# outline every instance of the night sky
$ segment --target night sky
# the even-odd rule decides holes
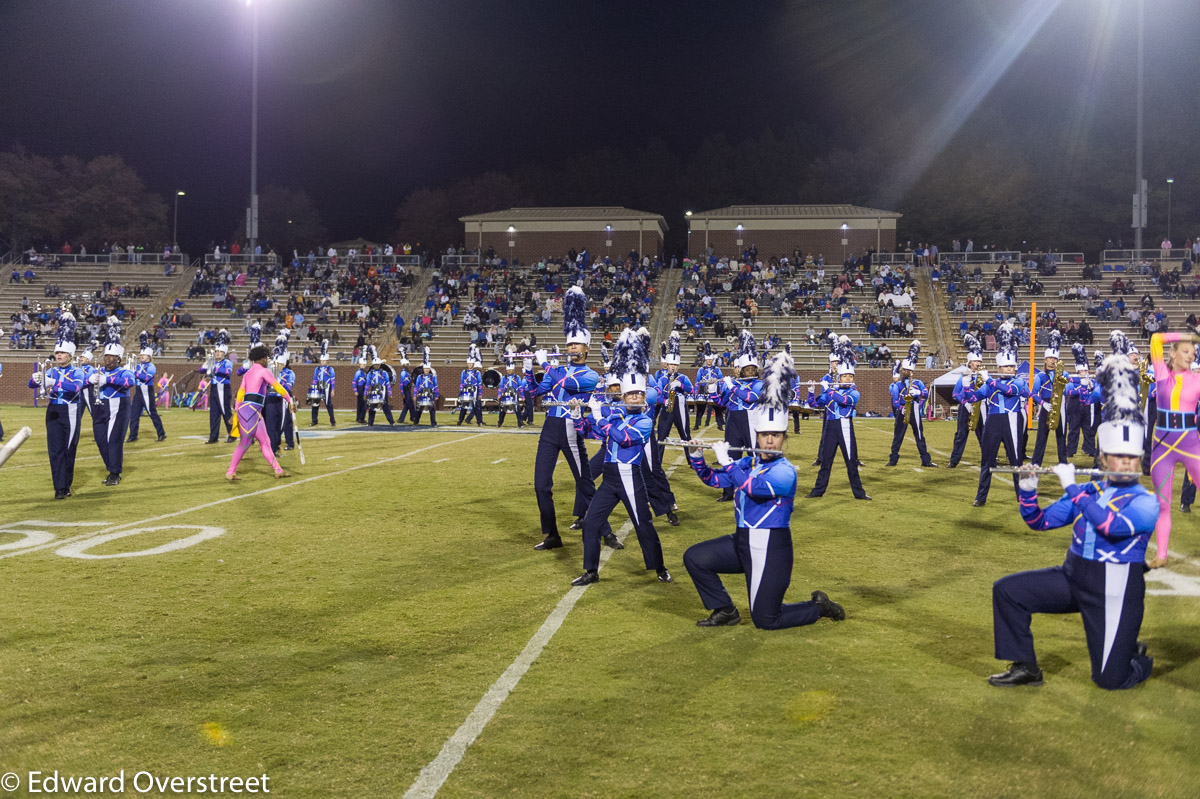
[[[971,126],[958,127],[983,110],[999,111],[1010,124],[1068,126],[1086,137],[1128,141],[1132,192],[1136,1],[1127,0],[875,0],[694,2],[659,0],[461,2],[451,0],[255,0],[260,16],[260,110],[259,183],[306,189],[313,196],[334,238],[387,235],[394,227],[394,211],[410,190],[534,162],[554,166],[570,155],[607,145],[632,151],[655,136],[684,158],[704,137],[720,131],[734,141],[799,122],[881,128],[891,120],[919,118],[929,131],[914,140],[914,159],[885,178],[901,196],[920,167],[919,151]],[[180,240],[193,253],[210,239],[227,237],[245,207],[249,181],[251,15],[244,0],[3,0],[0,27],[7,34],[0,55],[0,148],[17,143],[46,156],[120,154],[164,197],[181,188]],[[1159,125],[1197,125],[1200,115],[1200,4],[1192,0],[1146,0],[1147,136]],[[1174,171],[1177,192],[1200,184],[1200,165],[1171,163],[1169,152],[1147,156],[1147,178]],[[974,72],[999,52],[1004,69],[980,76]],[[1035,33],[1018,21],[1045,18]]]

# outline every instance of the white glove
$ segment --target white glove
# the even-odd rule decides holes
[[[729,455],[729,446],[728,442],[722,441],[716,441],[712,446],[716,458],[719,465],[726,466],[734,462]]]
[[[523,361],[523,367],[525,372],[531,372],[533,368],[533,358],[525,358]]]
[[[32,378],[33,382],[41,382],[43,377],[42,372],[38,371],[33,373]]]
[[[733,378],[729,376],[723,377],[723,382],[727,390],[732,390],[734,383]]]
[[[535,353],[535,360],[539,365],[543,365],[548,362],[547,350],[543,349],[538,349]]]
[[[1076,476],[1076,467],[1072,464],[1068,463],[1066,464],[1058,464],[1053,469],[1054,474],[1058,477],[1064,490],[1076,484],[1075,478]]]
[[[915,399],[920,397],[920,389],[912,389],[908,392],[910,396]]]
[[[681,388],[682,384],[680,380],[674,380],[671,384],[671,388],[677,391]]]
[[[597,398],[594,397],[588,401],[588,406],[591,410],[592,416],[597,421],[601,420],[602,416],[603,403]]]
[[[573,420],[577,420],[582,418],[582,406],[573,404],[569,408],[569,415]]]
[[[101,373],[97,371],[89,377],[89,382],[94,386],[99,387],[102,383],[104,379]]]
[[[1038,474],[1034,473],[1020,479],[1018,483],[1020,490],[1028,492],[1036,492],[1039,481]]]
[[[982,377],[985,382],[989,379],[989,374],[987,370],[981,370],[980,373]]]

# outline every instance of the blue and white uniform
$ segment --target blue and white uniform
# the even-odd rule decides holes
[[[367,395],[377,394],[383,397],[382,405],[368,405],[368,426],[374,426],[377,409],[382,412],[390,426],[395,424],[390,401],[393,391],[392,376],[391,371],[384,365],[376,365],[367,373]]]
[[[472,367],[461,371],[460,377],[459,400],[459,416],[458,425],[461,426],[464,420],[476,419],[477,426],[483,426],[482,413],[482,376],[480,372]],[[474,399],[469,410],[464,400],[467,396]]]
[[[735,458],[740,457],[742,447],[752,448],[756,446],[756,435],[751,423],[751,411],[757,406],[762,390],[763,383],[758,377],[746,378],[734,378],[726,377],[722,387],[721,398],[726,410],[726,423],[724,440],[730,444],[730,456]],[[727,500],[733,498],[733,491],[731,487],[726,486],[722,498]]]
[[[589,413],[574,421],[575,430],[581,435],[603,441],[603,480],[588,505],[583,523],[584,571],[596,571],[599,566],[601,536],[612,531],[607,519],[619,501],[624,504],[636,532],[646,568],[657,570],[664,568],[662,546],[652,519],[642,465],[646,455],[646,446],[654,434],[653,423],[648,413],[629,413],[622,404],[605,408],[599,421]]]
[[[743,457],[724,467],[710,467],[700,454],[689,454],[689,462],[705,485],[733,489],[736,530],[733,534],[693,545],[684,554],[684,563],[707,610],[716,610],[733,604],[718,575],[741,573],[745,575],[752,620],[760,629],[780,629],[812,624],[821,616],[817,602],[782,603],[789,585],[793,564],[793,548],[790,525],[797,480],[795,467],[783,456],[765,463],[752,456]]]
[[[1068,458],[1074,457],[1080,446],[1080,438],[1082,433],[1082,448],[1084,453],[1094,457],[1098,455],[1095,437],[1101,418],[1102,395],[1099,384],[1087,375],[1072,375],[1064,390],[1068,428],[1066,444],[1066,454]]]
[[[102,459],[110,475],[120,475],[123,467],[123,446],[129,421],[130,405],[130,393],[136,382],[133,372],[119,366],[110,370],[103,367],[96,371],[101,380],[96,387],[97,398],[93,410],[93,433]]]
[[[987,417],[981,449],[981,471],[975,504],[985,504],[990,489],[991,477],[991,467],[997,465],[1000,446],[1004,447],[1010,465],[1019,466],[1023,463],[1019,442],[1020,404],[1029,398],[1029,389],[1023,378],[1016,376],[1002,379],[991,374],[979,389],[970,386],[963,392],[970,402],[984,401]]]
[[[48,386],[46,400],[46,423],[48,451],[53,483],[56,492],[69,490],[72,486],[77,449],[80,432],[84,388],[86,377],[82,368],[69,366],[51,366],[43,378]],[[40,388],[41,384],[30,378],[29,388]]]
[[[673,374],[667,369],[655,386],[663,398],[663,404],[657,420],[657,438],[660,443],[669,436],[672,426],[677,429],[681,438],[690,441],[690,415],[687,408],[687,399],[693,390],[693,384],[687,376],[677,371]],[[665,408],[672,386],[675,386],[674,406],[670,412]]]
[[[892,411],[894,417],[893,438],[888,465],[895,466],[898,462],[900,448],[908,427],[912,427],[915,443],[923,466],[929,467],[933,465],[927,449],[923,428],[923,422],[927,407],[928,389],[921,380],[911,378],[894,381],[889,387]],[[912,400],[907,425],[904,418],[905,407],[909,404],[909,396]]]
[[[418,424],[423,411],[420,401],[423,393],[427,394],[432,400],[432,405],[428,406],[429,418],[429,426],[436,426],[436,405],[440,395],[436,373],[431,370],[429,374],[418,374],[413,383],[413,389],[415,408],[413,416],[413,425]]]
[[[965,447],[970,435],[970,420],[973,414],[975,403],[966,396],[968,390],[973,388],[976,378],[976,373],[968,373],[960,376],[951,395],[958,403],[956,415],[956,429],[951,453],[948,464],[950,468],[956,467],[965,452]],[[980,423],[975,427],[974,434],[978,444],[982,447],[983,432],[986,424],[984,409],[981,409]]]
[[[498,420],[497,427],[502,427],[506,416],[511,410],[516,418],[518,428],[522,428],[524,424],[523,415],[520,408],[521,398],[521,386],[524,381],[523,377],[519,377],[514,374],[505,374],[497,387],[498,413]],[[505,398],[512,398],[513,405],[507,407],[504,402]]]
[[[862,397],[856,388],[834,385],[817,397],[809,395],[809,403],[825,410],[825,415],[818,455],[820,466],[816,482],[811,493],[821,497],[826,491],[835,454],[840,450],[844,459],[854,498],[866,498],[866,493],[861,481],[858,464],[858,454],[854,423],[857,414],[856,407]]]
[[[352,386],[355,392],[356,398],[356,422],[360,424],[366,424],[366,413],[365,390],[367,383],[367,369],[361,365],[356,371],[352,379]]]
[[[1105,689],[1128,689],[1149,678],[1154,660],[1137,652],[1137,638],[1143,616],[1145,550],[1160,513],[1156,497],[1139,484],[1112,486],[1103,481],[1070,486],[1064,495],[1044,510],[1039,508],[1037,490],[1018,490],[1021,516],[1032,530],[1047,530],[1070,526],[1073,538],[1062,566],[1013,574],[996,581],[993,588],[995,654],[996,658],[1031,664],[1037,663],[1030,626],[1032,613],[1081,613],[1091,661],[1093,682]]]
[[[129,442],[137,441],[142,411],[149,415],[159,440],[165,437],[165,431],[157,409],[157,400],[156,381],[157,367],[151,362],[137,364],[133,372],[136,381],[132,398],[129,425]]]
[[[218,442],[221,422],[223,419],[228,437],[232,430],[232,416],[233,406],[231,390],[231,377],[233,373],[233,363],[227,358],[215,359],[210,377],[209,394],[210,429],[209,443]],[[200,372],[207,375],[207,369],[201,366]]]
[[[1054,385],[1057,373],[1063,368],[1061,362],[1056,369],[1040,371],[1034,377],[1031,389],[1031,395],[1038,407],[1037,428],[1033,453],[1030,459],[1031,463],[1038,466],[1042,464],[1050,433],[1050,417],[1049,413],[1053,399]],[[1059,408],[1059,416],[1054,432],[1058,463],[1067,463],[1067,447],[1066,440],[1067,428],[1066,415],[1067,407],[1065,385],[1064,396]]]
[[[702,367],[698,370],[693,389],[693,401],[696,406],[696,414],[694,427],[700,427],[703,419],[703,425],[707,427],[716,413],[718,429],[724,429],[725,411],[719,404],[723,375],[721,369],[715,365]]]
[[[336,373],[333,367],[326,364],[321,364],[314,371],[312,383],[310,388],[321,390],[321,401],[325,406],[328,414],[331,427],[336,427],[336,422],[332,399],[336,383]],[[320,405],[314,404],[312,408],[311,426],[315,426],[318,420]]]
[[[591,502],[595,488],[589,465],[583,436],[576,430],[566,405],[547,408],[535,458],[534,488],[539,510],[541,530],[545,537],[559,538],[553,495],[553,475],[560,452],[564,455],[575,482],[575,497],[573,512],[576,517],[583,517]],[[597,389],[601,376],[585,365],[552,366],[547,361],[543,366],[545,374],[534,390],[536,395],[564,403],[574,399],[588,400]],[[527,371],[527,379],[532,383],[532,374]]]

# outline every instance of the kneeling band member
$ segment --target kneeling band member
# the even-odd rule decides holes
[[[1123,354],[1107,357],[1098,373],[1105,399],[1104,420],[1098,429],[1101,465],[1105,469],[1132,475],[1076,485],[1074,465],[1062,463],[1053,469],[1066,493],[1043,511],[1038,505],[1038,474],[1027,474],[1018,482],[1021,518],[1035,531],[1071,526],[1073,539],[1062,566],[1013,574],[996,581],[993,588],[995,657],[1013,661],[1008,670],[988,679],[995,686],[1041,685],[1044,676],[1037,663],[1030,626],[1032,613],[1081,613],[1090,657],[1092,681],[1106,689],[1130,689],[1150,676],[1153,662],[1137,639],[1143,617],[1145,556],[1147,544],[1160,512],[1154,496],[1138,483],[1145,431],[1137,390],[1138,371]]]
[[[710,616],[697,622],[698,626],[709,627],[739,624],[741,617],[720,579],[721,574],[745,574],[751,618],[757,628],[780,629],[811,624],[823,616],[838,621],[845,618],[845,611],[822,591],[814,591],[807,602],[783,603],[793,569],[793,545],[789,526],[797,480],[795,467],[781,454],[787,434],[788,412],[785,392],[794,369],[790,356],[783,352],[768,365],[762,401],[755,413],[756,447],[778,454],[754,453],[733,461],[726,441],[712,445],[719,465],[715,468],[706,464],[699,449],[689,450],[689,461],[704,484],[735,489],[735,533],[694,545],[684,554],[684,563]]]
[[[582,586],[597,582],[602,535],[608,526],[608,517],[619,501],[624,504],[638,538],[646,569],[655,569],[659,582],[671,582],[672,578],[664,564],[661,543],[652,520],[641,463],[646,454],[645,444],[654,434],[654,424],[645,408],[650,334],[644,328],[638,331],[624,330],[614,349],[614,373],[619,374],[623,405],[606,406],[597,396],[588,401],[590,412],[586,417],[581,413],[582,403],[576,399],[571,411],[575,429],[585,436],[604,441],[603,480],[590,501],[583,521],[584,571],[572,584]]]

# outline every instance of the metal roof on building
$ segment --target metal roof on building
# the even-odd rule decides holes
[[[661,215],[619,207],[518,207],[500,211],[470,215],[458,218],[460,222],[515,221],[582,221],[587,222],[629,220],[653,220],[666,228],[665,218]]]
[[[803,219],[826,218],[830,219],[877,218],[901,218],[902,214],[897,212],[845,204],[833,204],[829,205],[737,205],[701,212],[694,212],[690,218],[694,220],[698,218],[740,218],[744,219],[787,218]]]

